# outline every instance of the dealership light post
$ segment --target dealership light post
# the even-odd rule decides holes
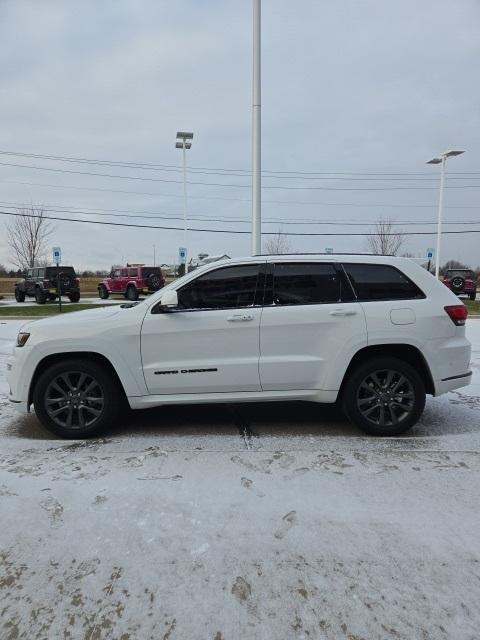
[[[428,161],[427,164],[441,164],[440,188],[439,197],[438,219],[437,228],[437,240],[435,262],[435,274],[436,278],[439,278],[440,259],[441,243],[442,221],[443,197],[445,168],[447,158],[457,156],[463,154],[465,151],[457,150],[450,150]]]
[[[176,149],[183,149],[183,179],[184,201],[184,246],[186,249],[187,243],[187,191],[186,168],[186,150],[191,149],[193,137],[193,132],[178,131],[176,135]]]
[[[252,133],[252,255],[259,255],[261,252],[261,0],[253,0],[253,68]]]

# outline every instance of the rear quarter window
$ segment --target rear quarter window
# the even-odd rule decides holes
[[[420,299],[425,298],[425,295],[417,285],[398,269],[390,265],[348,263],[343,265],[357,296],[359,301],[400,300]]]

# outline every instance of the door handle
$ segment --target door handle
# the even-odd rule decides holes
[[[352,316],[357,314],[357,312],[353,310],[346,310],[336,309],[338,310],[331,311],[330,314],[332,316]]]
[[[231,316],[227,317],[227,321],[230,322],[242,322],[251,321],[253,320],[253,316],[249,314],[236,314]]]

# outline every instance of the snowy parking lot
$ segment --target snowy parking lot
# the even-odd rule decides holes
[[[128,415],[105,437],[88,441],[62,441],[46,433],[33,416],[19,417],[6,400],[5,361],[21,322],[0,320],[0,590],[1,607],[0,639],[230,640],[339,639],[354,640],[479,639],[480,633],[480,318],[467,322],[467,334],[473,344],[471,385],[436,399],[429,398],[422,420],[407,436],[384,439],[369,438],[347,423],[336,408],[301,404],[169,407]]]

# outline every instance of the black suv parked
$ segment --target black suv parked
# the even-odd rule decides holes
[[[15,288],[15,297],[18,302],[24,302],[26,296],[35,297],[37,304],[44,304],[47,300],[54,301],[57,297],[58,293],[57,286],[57,266],[50,267],[35,267],[28,270],[25,278],[16,283]],[[60,266],[58,270],[60,274],[60,280],[61,294],[68,296],[71,302],[78,302],[80,299],[80,290],[79,281],[72,266]]]

